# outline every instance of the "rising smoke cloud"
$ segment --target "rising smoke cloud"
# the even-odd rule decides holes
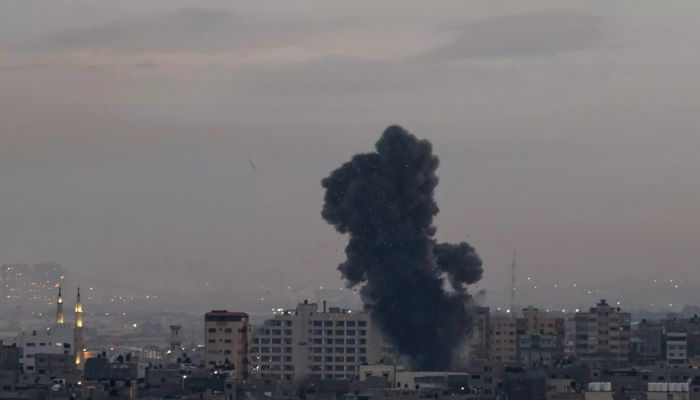
[[[455,353],[472,328],[471,298],[465,285],[477,282],[483,274],[482,262],[472,246],[466,243],[451,244],[435,242],[436,229],[431,222],[439,210],[433,196],[438,179],[435,173],[440,161],[432,152],[432,145],[426,140],[420,140],[399,126],[389,126],[376,144],[376,152],[356,155],[321,181],[326,190],[322,217],[340,232],[350,234],[346,252],[347,260],[338,266],[349,287],[361,286],[360,292],[365,308],[400,354],[408,356],[414,369],[441,370],[449,367],[455,358]]]

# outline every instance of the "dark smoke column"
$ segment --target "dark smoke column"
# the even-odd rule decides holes
[[[439,211],[432,195],[439,179],[435,174],[439,161],[432,153],[432,145],[427,141],[418,139],[399,126],[388,127],[376,145],[376,152],[356,155],[321,182],[326,191],[322,216],[340,232],[349,234],[349,242],[346,248],[347,260],[338,266],[349,287],[362,285],[360,292],[366,309],[401,355],[409,356],[414,368],[426,370],[442,370],[448,368],[457,347],[461,345],[473,324],[466,285],[478,281],[482,275],[482,261],[469,244],[437,244],[433,238],[436,230],[432,224],[433,218]],[[445,290],[445,280],[449,283],[450,290]]]

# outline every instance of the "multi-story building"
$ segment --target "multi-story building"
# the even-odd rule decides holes
[[[565,320],[562,318],[551,317],[544,314],[534,307],[529,307],[522,310],[522,315],[523,325],[521,334],[526,335],[541,335],[552,336],[563,342],[565,334]]]
[[[205,364],[208,369],[221,369],[233,370],[233,376],[239,379],[243,379],[247,377],[249,365],[248,361],[249,343],[249,315],[242,312],[231,312],[223,310],[215,310],[205,314]]]
[[[596,362],[616,365],[626,362],[629,356],[631,331],[630,333],[631,318],[629,313],[623,312],[617,307],[612,307],[603,299],[594,307],[590,308],[589,312],[578,312],[575,317],[576,328],[576,355],[580,361],[592,363]]]
[[[563,318],[557,318],[548,316],[542,313],[537,308],[529,307],[522,310],[523,317],[518,319],[517,323],[518,351],[518,355],[517,359],[520,364],[532,367],[541,366],[551,366],[556,362],[564,358],[566,332],[565,321]]]
[[[293,381],[309,377],[319,379],[355,379],[359,376],[360,364],[378,364],[389,350],[385,345],[381,335],[373,326],[369,317],[365,312],[345,310],[333,307],[327,310],[324,303],[324,309],[319,313],[318,304],[305,302],[297,306],[295,310],[277,310],[271,319],[267,320],[253,331],[252,359],[253,371],[257,376],[274,380]]]
[[[666,360],[670,363],[685,363],[688,358],[688,351],[687,332],[683,331],[670,331],[665,333],[665,348]]]
[[[553,366],[561,352],[560,347],[558,347],[555,336],[549,335],[518,335],[518,364],[529,367],[540,367]]]
[[[81,385],[83,399],[101,399],[116,398],[128,400],[134,400],[138,398],[137,387],[138,389],[138,372],[136,363],[124,362],[111,362],[102,357],[94,357],[86,360],[84,371],[84,379]]]
[[[633,327],[631,342],[632,347],[631,352],[633,356],[633,360],[639,363],[650,363],[663,359],[663,347],[662,349],[664,327],[657,321],[642,320]]]
[[[506,364],[515,364],[517,361],[517,319],[510,316],[500,316],[491,316],[490,321],[490,360],[500,362]]]
[[[5,390],[10,390],[17,384],[20,372],[19,357],[20,352],[18,347],[13,345],[13,346],[4,345],[0,339],[0,391]]]
[[[490,311],[488,307],[476,307],[474,314],[474,322],[470,340],[470,357],[473,359],[485,360],[489,358],[490,337]]]

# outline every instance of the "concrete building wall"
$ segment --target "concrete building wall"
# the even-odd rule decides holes
[[[333,308],[319,312],[317,304],[305,302],[298,305],[295,310],[277,310],[274,316],[255,329],[253,334],[252,357],[253,372],[259,377],[287,381],[298,380],[306,377],[330,379],[355,379],[359,376],[360,366],[364,363],[374,364],[380,362],[385,354],[386,347],[380,333],[374,326],[366,313]]]
[[[239,312],[220,311],[205,313],[205,366],[210,369],[222,367],[233,368],[235,377],[242,379],[248,376],[248,355],[249,351],[248,344],[249,318],[247,314]]]
[[[576,327],[576,355],[580,361],[591,362],[601,362],[620,363],[628,360],[630,347],[631,329],[631,318],[629,313],[621,312],[618,308],[609,306],[605,300],[601,300],[596,306],[591,308],[589,312],[580,312],[575,315]]]
[[[39,354],[75,354],[74,343],[74,330],[72,326],[65,324],[58,324],[44,330],[35,330],[21,333],[14,341],[14,344],[20,348],[20,362],[23,372],[27,374],[32,374],[36,372],[36,368],[35,357]]]
[[[491,341],[490,348],[490,360],[508,364],[514,364],[517,360],[517,338],[516,319],[508,316],[491,316],[491,328],[490,337]]]
[[[666,332],[665,339],[665,348],[666,360],[672,363],[685,363],[688,358],[688,351],[687,332]]]

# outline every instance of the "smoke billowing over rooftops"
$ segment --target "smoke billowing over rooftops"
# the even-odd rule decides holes
[[[433,196],[438,179],[435,173],[440,161],[432,152],[432,145],[426,140],[420,140],[400,127],[392,126],[386,129],[377,143],[375,152],[356,155],[321,181],[326,190],[322,216],[339,231],[349,235],[345,261],[338,268],[349,287],[361,286],[360,293],[366,309],[399,353],[409,357],[414,368],[436,370],[449,367],[457,350],[472,328],[471,299],[466,286],[480,280],[483,272],[481,259],[468,243],[435,243],[436,229],[431,222],[439,210]]]

